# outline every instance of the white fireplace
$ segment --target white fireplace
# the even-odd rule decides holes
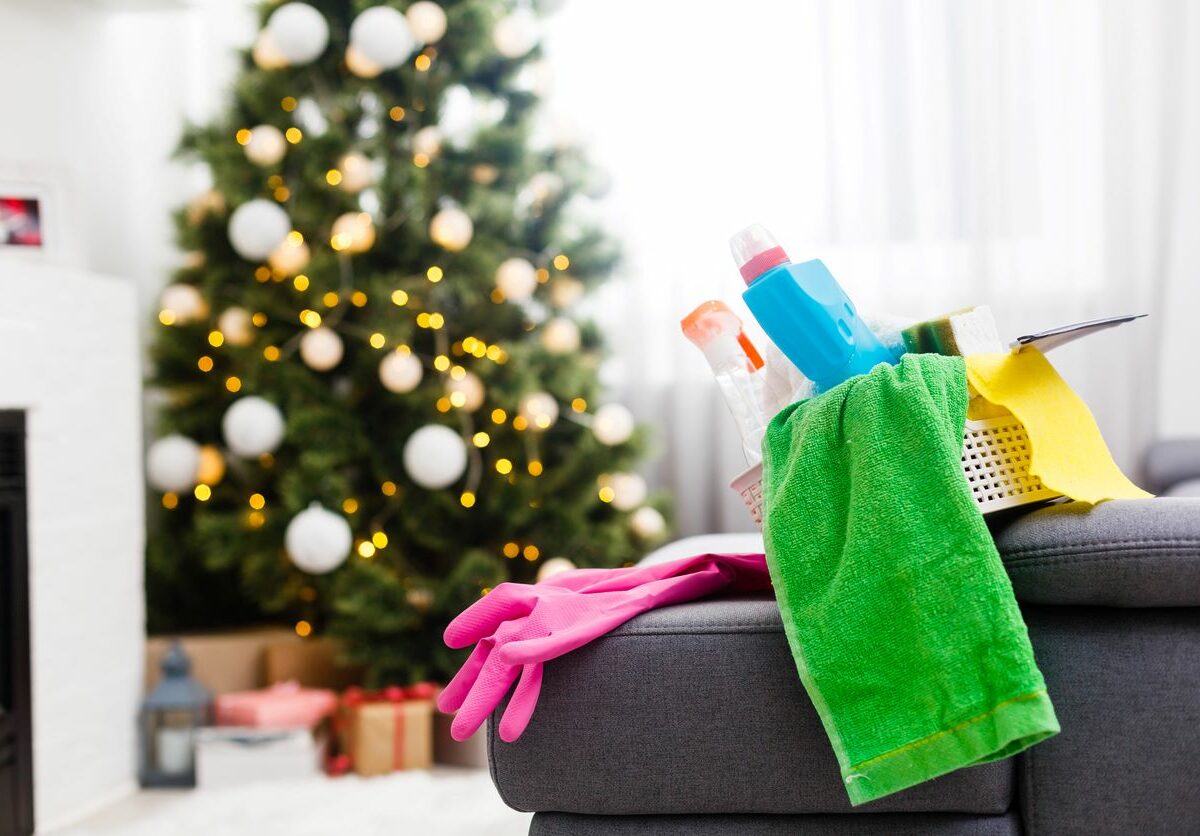
[[[0,256],[0,409],[24,410],[26,425],[34,812],[39,833],[72,820],[134,789],[136,776],[135,715],[141,695],[144,630],[143,577],[144,507],[141,467],[141,374],[135,294],[131,283],[36,261]]]

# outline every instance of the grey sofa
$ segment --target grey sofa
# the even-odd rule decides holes
[[[1062,733],[1013,759],[960,771],[858,808],[849,807],[826,735],[797,677],[773,600],[761,597],[702,601],[646,613],[590,645],[547,665],[541,698],[529,730],[515,744],[502,743],[489,723],[489,756],[494,784],[510,807],[534,812],[531,834],[988,834],[1107,834],[1200,833],[1200,499],[1157,499],[1086,506],[1066,503],[991,521],[1062,726]]]

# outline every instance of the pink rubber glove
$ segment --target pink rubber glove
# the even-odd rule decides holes
[[[499,734],[506,743],[518,739],[529,723],[540,691],[543,663],[585,645],[644,611],[699,598],[722,589],[748,591],[768,588],[771,583],[763,554],[707,554],[641,567],[605,570],[583,569],[560,573],[537,585],[503,583],[465,610],[446,629],[444,639],[448,647],[458,648],[477,643],[473,653],[438,698],[439,710],[457,713],[450,729],[455,740],[464,740],[474,733],[501,701],[519,675],[520,680],[500,723]]]

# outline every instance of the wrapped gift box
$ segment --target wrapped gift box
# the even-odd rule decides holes
[[[215,700],[216,725],[282,729],[291,728],[312,729],[338,708],[338,697],[331,690],[303,688],[295,682],[285,682],[263,689],[218,695]]]
[[[359,775],[367,776],[384,774],[399,770],[431,767],[433,759],[433,699],[436,689],[432,686],[418,685],[408,689],[394,688],[369,693],[351,688],[343,695],[338,722],[344,752],[348,755],[351,768]]]
[[[324,752],[323,742],[307,729],[272,730],[240,727],[208,727],[197,731],[195,747],[196,781],[198,788],[210,789],[239,786],[254,782],[294,780],[320,775]]]
[[[216,694],[259,688],[273,680],[264,679],[265,656],[269,647],[296,646],[305,643],[291,629],[267,628],[183,636],[180,640],[192,663],[191,674]],[[159,679],[162,660],[171,645],[172,637],[151,637],[146,642],[145,679],[145,692],[152,691]]]
[[[339,645],[335,640],[325,637],[314,637],[298,641],[286,639],[269,643],[265,649],[265,671],[267,684],[294,680],[304,687],[327,688],[341,690],[362,681],[362,670],[354,666],[345,666],[338,661]]]

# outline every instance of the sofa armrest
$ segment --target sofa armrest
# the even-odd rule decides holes
[[[992,521],[993,534],[1019,601],[1023,603],[1128,607],[1200,606],[1200,498],[1158,498],[1139,500],[1116,500],[1093,505],[1075,502],[1052,505],[1027,514],[1015,515]]]

